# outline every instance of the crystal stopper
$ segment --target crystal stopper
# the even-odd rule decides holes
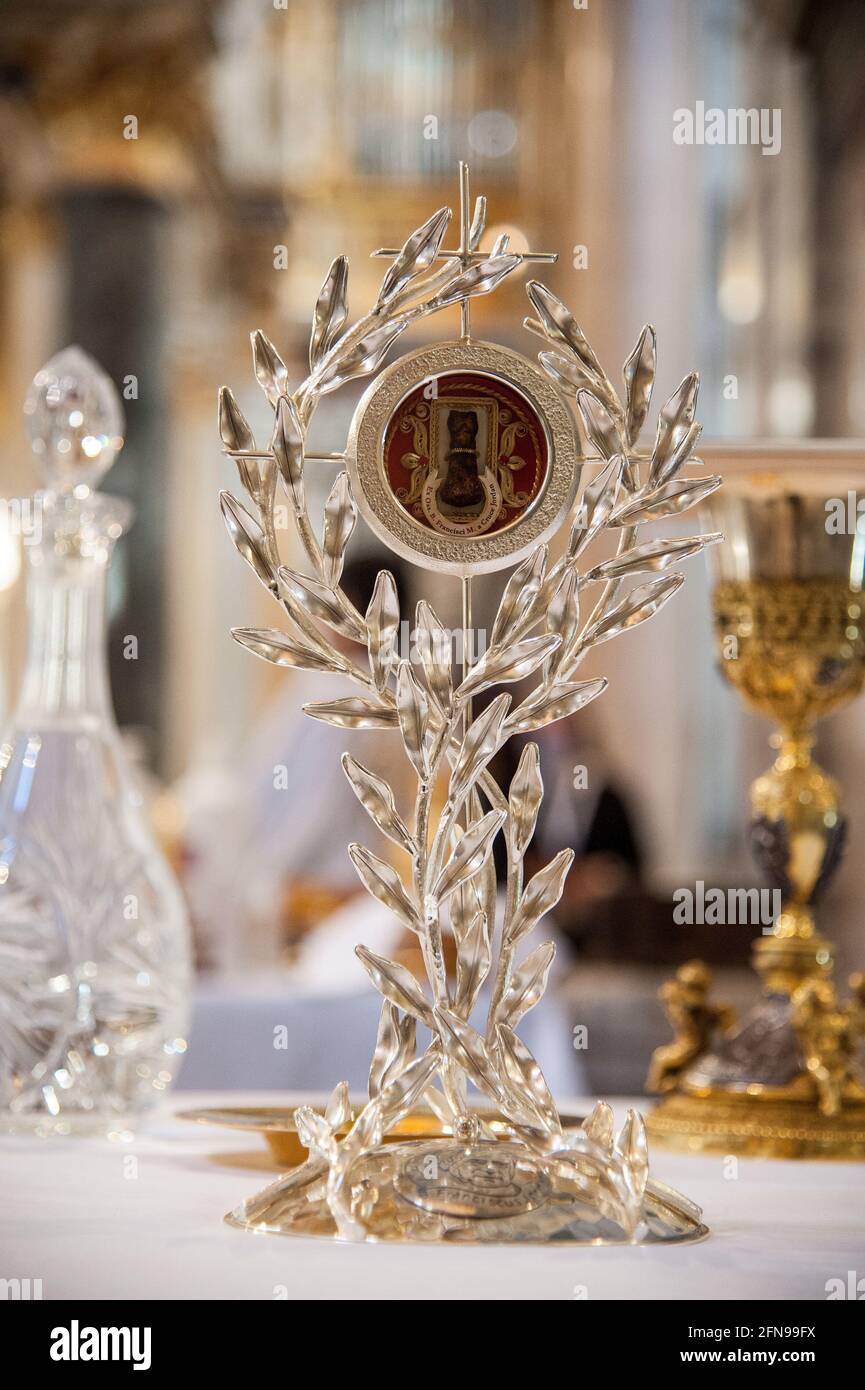
[[[111,466],[123,444],[124,414],[115,385],[94,359],[76,345],[60,352],[38,371],[27,394],[24,406],[25,421],[33,450],[40,462],[44,486],[50,490],[67,491],[83,485],[89,489],[95,486]]]

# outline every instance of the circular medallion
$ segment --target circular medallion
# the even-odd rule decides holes
[[[394,1179],[395,1188],[404,1199],[424,1210],[446,1215],[479,1219],[507,1218],[534,1210],[548,1200],[551,1190],[550,1179],[525,1149],[502,1141],[485,1141],[469,1146],[446,1140],[417,1146],[401,1166]]]
[[[370,526],[392,550],[425,567],[461,574],[486,572],[515,564],[556,529],[574,500],[578,479],[576,438],[570,409],[556,387],[531,362],[508,350],[487,343],[453,342],[408,354],[381,373],[360,401],[350,428],[346,459],[357,503]]]

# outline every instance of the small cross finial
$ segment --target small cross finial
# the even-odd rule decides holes
[[[477,199],[474,221],[470,222],[469,168],[465,161],[459,161],[459,182],[460,202],[459,206],[460,232],[459,247],[452,249],[441,248],[435,260],[459,260],[464,268],[483,261],[496,252],[481,252],[476,249],[485,228],[486,214],[486,200],[482,196]],[[554,263],[557,259],[557,253],[526,251],[510,253],[519,255],[521,262],[542,263]],[[461,335],[464,340],[470,337],[470,300],[464,299],[460,300],[461,323]],[[375,258],[391,258],[399,255],[401,249],[384,247],[370,253]],[[502,253],[509,249],[505,246],[496,249]]]
[[[459,168],[460,203],[460,257],[463,267],[467,267],[470,263],[471,248],[470,241],[469,204],[469,170],[466,161],[460,161]],[[461,336],[466,341],[470,336],[470,301],[466,297],[460,301],[461,321]]]
[[[458,247],[451,249],[439,248],[436,261],[458,260],[464,269],[498,255],[513,254],[523,263],[554,263],[557,259],[557,253],[527,251],[523,252],[509,252],[506,235],[501,236],[491,251],[482,252],[477,249],[486,225],[486,200],[482,195],[476,200],[474,215],[470,220],[470,200],[469,169],[466,161],[459,161],[459,212],[460,238]],[[225,448],[224,452],[234,459],[252,461],[266,461],[274,457],[270,451],[233,449]],[[470,299],[465,297],[459,301],[461,317],[461,335],[464,342],[470,338]],[[304,455],[306,461],[323,462],[341,462],[344,456],[338,453],[310,454]],[[380,248],[371,253],[372,258],[392,258],[399,255],[401,248]]]

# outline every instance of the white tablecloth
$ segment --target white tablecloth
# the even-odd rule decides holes
[[[44,1299],[202,1299],[521,1299],[572,1300],[576,1286],[584,1286],[589,1299],[825,1299],[827,1280],[865,1275],[865,1165],[739,1161],[736,1178],[722,1159],[653,1153],[653,1173],[700,1203],[713,1234],[703,1243],[682,1247],[582,1248],[499,1247],[490,1249],[339,1245],[313,1240],[248,1234],[223,1225],[223,1214],[272,1179],[262,1165],[256,1137],[181,1123],[171,1113],[181,1105],[226,1103],[287,1104],[286,1096],[175,1095],[133,1142],[0,1137],[0,1278],[41,1279]]]

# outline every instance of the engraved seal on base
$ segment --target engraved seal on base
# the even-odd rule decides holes
[[[421,1147],[409,1156],[396,1175],[394,1185],[401,1197],[423,1210],[453,1216],[487,1219],[510,1217],[535,1210],[546,1202],[551,1192],[551,1184],[547,1175],[522,1147],[499,1141],[466,1146],[446,1141]]]

